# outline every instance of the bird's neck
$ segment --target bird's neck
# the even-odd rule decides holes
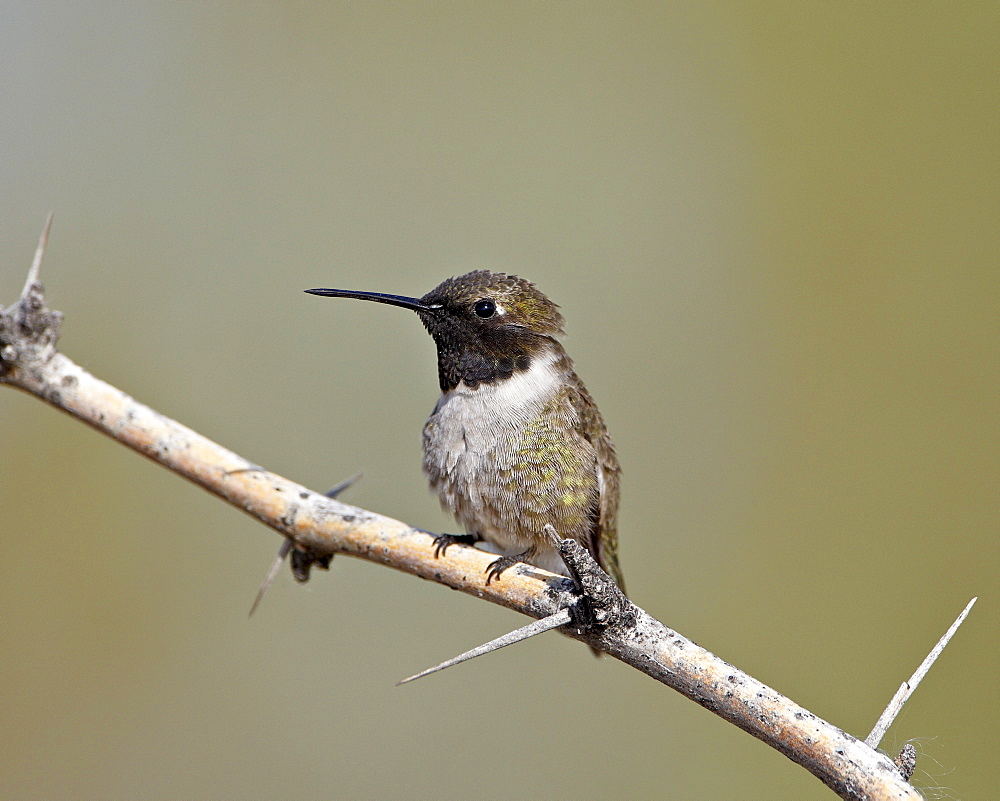
[[[523,342],[501,343],[502,347],[482,345],[453,348],[444,343],[438,343],[438,359],[439,381],[442,393],[447,393],[456,389],[475,390],[481,387],[499,387],[512,381],[516,384],[526,383],[529,387],[544,376],[556,381],[565,370],[568,359],[559,343],[547,337],[538,337]],[[525,382],[517,379],[526,379],[530,376],[531,380]]]

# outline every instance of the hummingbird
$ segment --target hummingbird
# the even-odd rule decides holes
[[[624,591],[618,556],[617,525],[621,471],[615,449],[598,407],[577,374],[559,339],[565,322],[556,305],[527,279],[505,273],[477,270],[446,280],[421,298],[371,292],[323,288],[306,290],[309,294],[371,301],[414,310],[436,344],[440,396],[423,429],[423,469],[442,505],[465,529],[465,535],[442,535],[436,538],[436,554],[441,557],[454,542],[477,543],[500,557],[488,566],[487,584],[517,562],[525,562],[565,576],[569,573],[545,528],[550,524],[559,536],[579,542]]]

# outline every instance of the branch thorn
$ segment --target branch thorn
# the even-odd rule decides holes
[[[873,748],[877,748],[883,737],[907,701],[965,619],[979,597],[974,597],[938,642],[909,679],[901,685],[878,720],[873,729],[865,740],[866,744]]]
[[[397,686],[403,685],[453,666],[545,632],[565,625],[572,621],[571,612],[567,607],[553,614],[535,621],[527,625],[434,666],[397,682]]]
[[[247,617],[252,617],[267,592],[273,583],[283,563],[291,551],[293,544],[293,540],[285,538],[269,570],[261,584]],[[364,475],[360,472],[343,481],[324,493],[327,497],[334,498],[359,480]]]
[[[21,296],[23,298],[27,296],[32,286],[37,282],[49,235],[53,219],[54,213],[50,211],[48,215],[35,252],[32,264],[27,277]]]

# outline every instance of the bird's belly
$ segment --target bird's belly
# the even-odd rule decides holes
[[[444,394],[424,428],[424,470],[443,507],[454,515],[468,533],[478,534],[497,554],[517,554],[534,545],[537,555],[530,561],[553,572],[565,573],[565,566],[542,533],[546,524],[552,524],[560,536],[581,540],[591,524],[598,491],[593,451],[587,447],[568,448],[569,432],[554,422],[551,407],[543,404],[500,404],[496,393],[467,391]]]
[[[484,418],[482,404],[465,396],[455,395],[439,406],[424,428],[424,470],[443,507],[454,515],[469,533],[475,533],[507,552],[513,553],[524,550],[530,544],[520,533],[513,514],[516,504],[517,485],[511,482],[510,470],[503,470],[502,464],[511,462],[513,452],[518,446],[521,433],[516,426],[489,412]]]

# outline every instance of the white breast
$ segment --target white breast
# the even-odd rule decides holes
[[[442,458],[437,460],[447,473],[453,470],[457,461],[486,451],[496,446],[499,439],[512,429],[520,429],[528,421],[534,418],[559,387],[558,374],[553,366],[554,356],[536,358],[527,370],[518,372],[509,378],[471,388],[463,383],[440,397],[425,430],[425,452],[428,448],[441,452]]]
[[[494,471],[498,464],[510,463],[510,450],[521,440],[520,432],[526,424],[537,418],[542,408],[559,388],[559,374],[554,366],[555,356],[548,354],[536,358],[528,370],[516,373],[510,378],[472,388],[462,385],[442,395],[424,429],[424,469],[443,506],[453,511],[469,531],[476,531],[488,540],[517,551],[526,547],[489,514],[488,509],[496,507],[495,498],[488,504],[481,493],[495,493],[496,489],[481,484],[482,470]]]

